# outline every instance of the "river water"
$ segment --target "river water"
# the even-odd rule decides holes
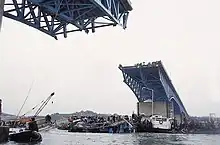
[[[122,134],[110,134],[82,133],[69,133],[66,131],[54,129],[53,130],[41,132],[43,138],[43,142],[37,144],[42,145],[220,145],[220,135],[209,135],[201,134],[193,135],[173,134],[169,134],[159,133],[161,134],[153,133],[144,133]],[[11,142],[7,142],[9,143],[4,143],[4,145],[24,145],[22,144]]]

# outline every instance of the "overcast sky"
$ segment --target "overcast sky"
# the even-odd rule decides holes
[[[186,0],[182,1],[172,0],[132,0],[134,10],[130,13],[128,21],[128,27],[125,31],[120,27],[109,27],[97,29],[95,33],[86,34],[82,32],[70,33],[67,38],[60,37],[58,41],[47,35],[35,29],[10,19],[4,18],[2,28],[0,35],[0,96],[3,100],[3,111],[10,113],[17,113],[27,95],[32,82],[34,82],[31,92],[23,110],[23,113],[27,111],[47,97],[54,91],[56,93],[53,99],[54,104],[49,103],[43,111],[42,114],[57,112],[64,113],[68,113],[83,110],[91,110],[103,113],[115,113],[130,114],[136,110],[136,105],[137,99],[130,89],[123,82],[123,78],[118,66],[119,64],[126,65],[132,65],[139,62],[145,62],[161,60],[163,63],[181,99],[190,115],[208,115],[213,112],[220,117],[220,59],[219,55],[220,41],[220,0]]]

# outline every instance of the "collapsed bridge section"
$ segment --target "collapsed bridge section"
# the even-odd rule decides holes
[[[137,111],[138,109],[138,114],[144,114],[147,116],[149,116],[153,114],[158,114],[163,116],[166,117],[176,118],[179,122],[179,123],[185,119],[189,116],[183,104],[172,83],[161,61],[155,61],[157,62],[147,63],[149,64],[141,63],[137,64],[133,66],[125,66],[119,65],[119,69],[121,70],[123,75],[124,81],[133,92],[137,98],[138,102],[137,105],[138,103]]]

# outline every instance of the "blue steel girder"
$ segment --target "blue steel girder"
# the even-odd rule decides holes
[[[100,28],[100,27],[121,25],[125,29],[127,26],[127,21],[129,12],[132,8],[128,0],[5,0],[4,11],[4,16],[23,23],[39,30],[57,39],[57,35],[63,34],[66,39],[68,33],[78,31],[84,31],[87,33],[89,33],[90,28],[94,34],[96,28]]]
[[[187,117],[188,115],[188,114],[182,102],[179,97],[179,96],[176,91],[164,68],[162,65],[162,63],[160,67],[159,66],[159,71],[160,79],[166,93],[168,98],[169,98],[170,102],[173,99],[178,105],[180,108],[181,112],[185,113]]]
[[[157,101],[161,100],[165,100],[166,99],[165,97],[166,95],[159,79],[154,79],[157,78],[150,73],[148,76],[150,76],[147,80],[140,77],[137,77],[140,76],[141,76],[141,71],[135,71],[139,74],[137,75],[139,76],[132,75],[128,73],[126,70],[119,66],[119,68],[122,72],[124,79],[124,83],[126,83],[133,92],[137,98],[139,102],[142,102],[152,98],[152,94],[150,90],[146,88],[154,89],[154,95],[158,97],[154,99],[158,100]]]
[[[141,84],[137,81],[125,73],[123,71],[124,83],[126,83],[133,92],[137,98],[139,102],[140,101],[141,103],[141,101],[145,101],[141,98],[141,92],[142,84]]]
[[[161,83],[160,78],[158,71],[157,66],[156,67],[154,66],[149,67],[146,65],[139,64],[137,68],[139,69],[139,73],[141,78],[141,81],[145,87],[153,90],[154,92],[154,97],[155,95],[154,101],[168,101],[166,92],[165,91]],[[150,70],[150,74],[149,72]]]

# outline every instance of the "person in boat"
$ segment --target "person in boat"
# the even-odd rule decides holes
[[[39,131],[37,123],[35,120],[34,116],[32,119],[31,117],[31,120],[28,124],[29,127],[27,128],[32,131],[37,131],[38,132]]]
[[[51,118],[52,117],[48,114],[49,115],[46,115],[45,119],[46,123],[52,123]]]

